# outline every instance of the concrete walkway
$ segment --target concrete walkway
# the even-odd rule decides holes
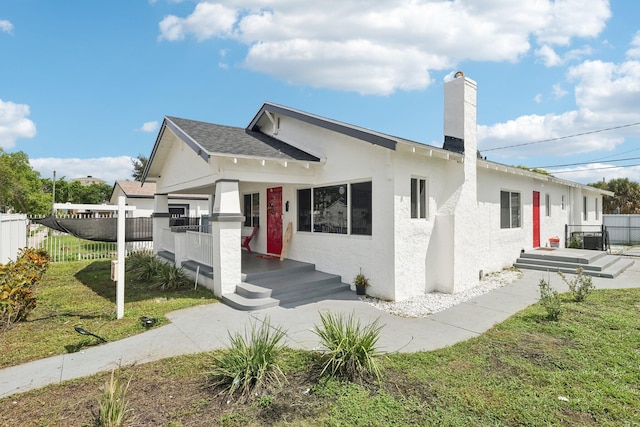
[[[278,307],[256,312],[237,311],[219,302],[169,313],[170,324],[122,340],[88,348],[80,352],[62,355],[0,370],[0,398],[56,383],[111,370],[119,364],[126,365],[149,362],[172,356],[197,353],[223,348],[227,345],[229,332],[242,331],[252,321],[261,321],[268,315],[272,325],[287,329],[287,347],[312,350],[320,345],[312,327],[320,323],[319,311],[354,313],[364,324],[379,318],[384,326],[379,344],[383,352],[407,352],[428,351],[446,347],[479,335],[537,301],[539,297],[538,283],[542,277],[550,281],[553,287],[563,292],[568,289],[556,274],[536,271],[524,271],[520,280],[425,318],[403,318],[386,314],[361,301],[350,290],[337,295],[332,299],[314,302],[294,307]],[[600,289],[640,287],[640,261],[614,279],[593,278],[593,283]]]

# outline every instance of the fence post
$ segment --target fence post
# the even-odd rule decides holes
[[[117,234],[117,256],[118,260],[117,269],[118,271],[116,296],[117,308],[117,319],[120,319],[124,317],[124,304],[125,270],[125,196],[119,196],[118,201]]]

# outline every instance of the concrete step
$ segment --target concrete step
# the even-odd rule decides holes
[[[247,273],[243,275],[243,281],[252,283],[264,280],[285,276],[299,272],[311,272],[315,271],[315,264],[305,263],[296,263],[288,268],[275,268],[272,270],[267,270],[256,272]],[[288,260],[285,260],[286,263]]]
[[[267,288],[262,287],[257,285],[245,282],[243,282],[236,286],[235,293],[246,298],[254,299],[269,298],[271,297],[272,290]]]
[[[566,263],[560,263],[536,264],[528,262],[527,259],[519,258],[514,265],[516,268],[542,271],[555,272],[560,271],[564,273],[575,274],[577,273],[578,268],[583,267],[583,274],[596,277],[610,278],[614,278],[630,267],[634,261],[632,260],[619,257],[613,257],[618,259],[612,260],[608,259],[606,268],[598,269],[588,269],[582,264],[567,265]]]
[[[279,305],[279,301],[272,298],[247,298],[236,293],[222,295],[222,301],[226,304],[238,310],[248,311],[261,310],[274,307]]]
[[[581,266],[585,271],[593,271],[597,272],[605,270],[610,266],[618,261],[618,257],[605,254],[589,264],[558,258],[551,259],[547,258],[519,257],[515,264],[539,265],[551,270],[560,268],[575,269]]]
[[[285,295],[277,298],[281,303],[278,305],[285,307],[296,306],[331,297],[333,295],[350,290],[350,285],[342,282],[338,282],[306,289],[302,289],[298,292]]]
[[[549,251],[539,249],[533,251],[525,252],[520,255],[520,258],[533,259],[539,259],[560,262],[565,262],[577,264],[589,264],[609,255],[605,252],[569,249],[565,249]]]

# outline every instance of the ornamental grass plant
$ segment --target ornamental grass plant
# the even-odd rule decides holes
[[[376,346],[383,326],[379,324],[379,318],[367,325],[362,325],[359,319],[356,319],[353,313],[348,316],[342,313],[336,314],[327,311],[326,313],[320,313],[321,325],[315,325],[313,331],[320,338],[321,344],[326,350],[321,357],[322,368],[321,376],[338,377],[350,381],[360,380],[370,375],[374,376],[377,380],[381,380],[381,369],[376,358],[379,354]]]

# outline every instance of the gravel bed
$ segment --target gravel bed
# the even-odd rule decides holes
[[[478,286],[455,294],[451,294],[436,292],[429,293],[398,302],[386,301],[367,296],[361,297],[362,300],[380,310],[396,316],[405,317],[425,317],[451,307],[462,302],[466,301],[495,289],[514,282],[519,279],[522,275],[519,271],[509,270],[489,274],[484,277]]]

